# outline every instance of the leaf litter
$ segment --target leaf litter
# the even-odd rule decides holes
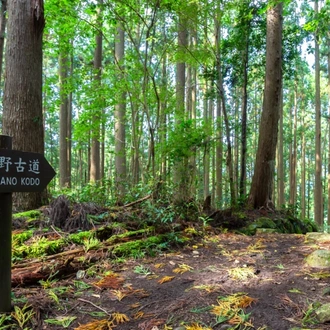
[[[78,246],[76,235],[73,243],[61,248],[59,253],[47,256],[40,252],[41,257],[17,260],[13,267],[13,303],[15,308],[11,314],[0,314],[0,329],[15,329],[19,326],[32,329],[110,330],[114,329],[131,330],[172,330],[178,327],[189,330],[218,329],[220,324],[227,324],[230,329],[262,329],[277,330],[290,329],[298,326],[319,329],[327,329],[328,325],[316,324],[311,306],[327,301],[328,272],[314,270],[306,267],[304,261],[306,254],[317,247],[305,243],[304,235],[278,234],[259,234],[251,237],[230,233],[222,233],[217,229],[205,229],[194,224],[194,235],[189,231],[177,234],[183,241],[179,244],[170,244],[165,240],[145,240],[144,232],[137,228],[132,228],[138,235],[125,235],[125,239],[103,237],[108,232],[114,235],[115,231],[102,229],[97,243],[91,248],[93,241],[87,232],[79,234],[90,246]],[[120,241],[125,241],[132,254],[113,252],[114,248],[120,246]],[[71,237],[61,232],[49,236],[54,240],[58,236],[62,243]],[[15,241],[25,243],[23,239]],[[45,245],[46,239],[40,240]],[[139,245],[139,239],[144,243]],[[121,230],[120,235],[126,232]]]

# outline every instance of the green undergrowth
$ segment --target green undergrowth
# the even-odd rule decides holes
[[[39,210],[31,210],[23,212],[13,214],[12,216],[13,220],[21,218],[26,219],[24,220],[28,223],[34,222],[32,221],[40,220],[40,219],[42,216],[42,212]]]
[[[97,230],[83,231],[66,235],[65,234],[51,233],[47,235],[43,232],[39,235],[34,235],[34,229],[26,230],[22,232],[13,233],[12,238],[12,255],[13,263],[24,259],[44,257],[49,255],[53,255],[61,252],[75,244],[77,248],[82,247],[87,252],[91,250],[96,250],[106,246],[112,250],[112,254],[116,257],[137,257],[147,255],[153,255],[158,251],[168,248],[173,244],[181,243],[184,241],[173,233],[154,236],[154,228],[150,227],[143,229],[127,231],[117,234],[112,234],[112,226],[105,226]],[[113,227],[118,228],[116,224]],[[99,237],[103,237],[102,241]]]

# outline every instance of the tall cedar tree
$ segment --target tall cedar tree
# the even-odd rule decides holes
[[[43,0],[12,0],[8,2],[8,22],[7,41],[5,59],[6,63],[5,76],[5,82],[3,104],[3,134],[12,136],[13,140],[13,149],[30,152],[44,153],[44,138],[43,123],[42,100],[42,36],[45,23],[44,16],[44,7]],[[16,193],[13,198],[15,206],[19,209],[25,210],[40,207],[42,203],[42,193]]]
[[[275,5],[269,8],[267,12],[267,26],[266,49],[266,69],[264,93],[263,109],[261,118],[258,145],[254,175],[252,181],[248,202],[249,206],[253,208],[266,207],[273,207],[272,196],[272,187],[274,176],[279,114],[280,113],[282,82],[282,14],[283,6],[282,2],[277,1]]]

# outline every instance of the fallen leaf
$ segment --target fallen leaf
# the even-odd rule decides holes
[[[161,284],[172,281],[175,277],[176,276],[166,276],[164,277],[157,282],[160,284]]]

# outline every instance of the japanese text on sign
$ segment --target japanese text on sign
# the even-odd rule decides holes
[[[19,173],[26,172],[24,171],[31,172],[36,174],[40,174],[39,167],[39,161],[38,159],[30,160],[28,165],[27,162],[23,161],[21,157],[18,158],[18,161],[14,162],[13,162],[11,157],[8,157],[0,156],[0,169],[5,169],[6,172],[9,172],[10,169],[16,168],[16,172]]]

